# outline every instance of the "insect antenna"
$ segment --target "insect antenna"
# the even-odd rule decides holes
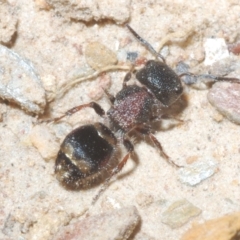
[[[149,50],[153,55],[159,59],[160,57],[165,64],[165,60],[163,56],[159,53],[145,40],[140,36],[127,24],[126,25],[126,26],[129,30],[139,42]]]

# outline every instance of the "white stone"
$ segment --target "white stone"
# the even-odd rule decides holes
[[[205,53],[205,59],[204,64],[207,65],[211,65],[216,62],[222,59],[229,57],[229,52],[226,44],[224,39],[222,38],[207,38],[205,41],[204,45]]]

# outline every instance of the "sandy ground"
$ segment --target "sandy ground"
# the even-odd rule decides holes
[[[137,138],[135,148],[136,155],[128,161],[124,169],[103,194],[94,206],[91,206],[91,200],[99,190],[99,186],[94,188],[76,192],[66,190],[59,184],[54,175],[54,161],[61,142],[68,132],[74,127],[101,119],[93,111],[88,109],[78,113],[58,124],[50,124],[38,123],[38,119],[58,116],[72,107],[95,100],[107,111],[110,105],[101,88],[107,89],[111,94],[116,94],[121,88],[124,71],[114,71],[93,79],[85,81],[71,88],[64,96],[47,103],[45,107],[41,105],[44,115],[29,113],[11,101],[1,100],[0,105],[1,120],[0,127],[1,158],[0,163],[0,239],[52,239],[61,226],[85,217],[85,211],[90,216],[133,205],[138,209],[141,221],[129,239],[152,239],[171,240],[179,239],[191,226],[193,221],[200,222],[210,219],[220,217],[225,214],[240,211],[239,142],[240,127],[223,117],[208,101],[207,96],[208,90],[198,90],[185,86],[184,95],[174,106],[172,113],[185,123],[165,129],[157,129],[155,135],[162,144],[165,151],[177,164],[186,166],[199,161],[214,161],[217,166],[215,174],[195,186],[186,185],[179,180],[179,172],[165,161],[151,144]],[[103,1],[104,8],[93,3],[82,2],[84,11],[77,7],[78,1],[71,5],[69,1],[11,0],[0,2],[3,10],[0,19],[8,23],[2,27],[1,43],[31,62],[39,77],[44,81],[50,85],[50,99],[58,93],[60,87],[70,81],[72,77],[85,71],[88,67],[85,58],[85,47],[92,41],[100,42],[117,54],[120,64],[124,65],[126,52],[136,52],[142,57],[149,59],[154,57],[134,39],[123,23],[128,23],[158,50],[161,46],[161,40],[165,39],[164,52],[167,63],[174,69],[179,61],[184,61],[193,69],[197,69],[204,74],[209,68],[204,65],[204,43],[206,38],[223,38],[227,44],[239,41],[240,24],[239,19],[240,7],[237,1],[231,0],[215,1],[144,1],[121,1],[120,5],[111,1]],[[173,202],[185,199],[201,210],[200,214],[181,226],[174,229],[164,223],[164,213]],[[232,71],[231,76],[237,77]]]

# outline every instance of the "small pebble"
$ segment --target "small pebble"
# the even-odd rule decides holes
[[[59,143],[58,143],[54,134],[50,132],[50,130],[47,126],[43,125],[36,125],[32,130],[30,134],[30,138],[34,147],[36,147],[39,152],[44,159],[44,160],[48,161],[55,158],[59,149]]]
[[[129,207],[127,208],[122,208],[118,210],[115,210],[111,212],[103,213],[98,215],[87,217],[74,223],[67,226],[63,226],[58,232],[53,239],[56,240],[87,240],[100,239],[123,240],[127,240],[132,233],[135,228],[139,223],[140,217],[135,207]]]
[[[40,79],[34,68],[31,63],[23,58],[15,52],[1,45],[0,46],[0,97],[14,102],[21,106],[24,109],[32,113],[39,114],[43,112],[46,104],[45,91],[43,87]]]
[[[85,50],[85,57],[87,62],[89,66],[96,70],[99,70],[103,68],[104,67],[111,65],[115,65],[117,62],[117,57],[115,53],[102,44],[98,42],[93,42],[88,44]]]
[[[220,218],[209,220],[201,224],[193,224],[192,228],[185,233],[182,237],[181,240],[239,240],[240,238],[240,212],[239,212],[224,216]]]
[[[207,96],[209,101],[220,113],[226,117],[231,121],[235,123],[240,124],[240,84],[235,83],[231,83],[224,82],[220,83],[215,83],[211,89],[209,91]]]
[[[222,38],[207,38],[205,41],[204,45],[205,53],[205,59],[204,63],[207,67],[207,65],[211,65],[216,62],[221,60],[222,59],[229,57],[228,47],[227,46],[224,39]]]
[[[181,61],[181,62],[178,63],[176,69],[177,74],[180,75],[184,73],[188,73],[189,72],[189,68],[190,68],[187,64]],[[189,85],[193,84],[197,82],[197,78],[195,76],[187,75],[185,76],[184,76],[181,78],[184,83],[188,85]]]
[[[178,174],[179,180],[183,183],[192,186],[194,186],[213,175],[217,170],[217,166],[218,166],[217,162],[214,160],[211,159],[207,161],[198,161],[186,167],[179,169]]]
[[[240,42],[239,41],[232,44],[229,44],[228,47],[229,52],[231,52],[235,55],[239,55],[240,53]]]
[[[171,204],[165,212],[163,212],[161,221],[165,224],[172,228],[177,228],[182,226],[187,223],[190,219],[191,218],[199,215],[202,211],[202,210],[195,206],[191,203],[185,199],[174,202],[174,203]]]
[[[172,228],[177,228],[182,226],[187,223],[190,219],[191,218],[197,216],[202,212],[199,208],[195,206],[191,203],[185,199],[174,202],[174,203],[171,204],[165,212],[163,212],[161,221],[165,224],[166,224]]]
[[[29,235],[28,233],[28,239],[35,240],[43,240],[52,239],[52,233],[56,233],[61,224],[67,224],[69,223],[71,219],[71,215],[68,214],[62,211],[54,212],[53,212],[49,210],[47,213],[43,214],[39,217],[37,221],[34,222],[30,222],[30,223],[28,227],[30,228],[25,230],[29,231]]]
[[[133,63],[134,63],[138,56],[138,53],[136,52],[127,52],[127,60]]]

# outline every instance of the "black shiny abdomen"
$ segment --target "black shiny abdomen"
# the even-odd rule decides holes
[[[62,144],[56,160],[56,166],[55,171],[57,175],[58,180],[62,182],[66,186],[73,189],[79,188],[83,188],[88,185],[91,185],[95,182],[99,182],[99,178],[104,177],[101,175],[107,174],[107,170],[112,167],[112,163],[109,164],[110,159],[111,160],[114,153],[114,146],[108,142],[105,138],[105,136],[101,136],[102,132],[93,125],[85,125],[74,130],[69,134],[67,135]],[[98,126],[107,128],[103,125],[96,125]]]

